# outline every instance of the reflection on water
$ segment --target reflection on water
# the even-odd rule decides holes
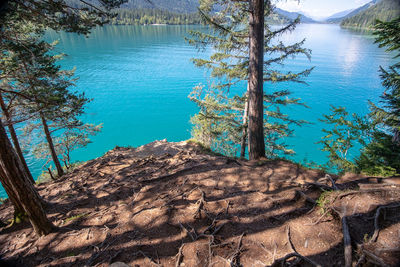
[[[346,76],[350,76],[355,68],[359,62],[361,56],[360,51],[361,48],[360,39],[356,37],[353,37],[345,43],[341,42],[341,46],[340,54],[338,54],[338,62],[342,62],[342,70],[343,68],[342,74]]]

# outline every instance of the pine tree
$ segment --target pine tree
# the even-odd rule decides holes
[[[2,111],[9,130],[9,133],[13,142],[14,148],[22,164],[29,179],[32,183],[36,183],[35,182],[27,164],[27,163],[23,155],[22,149],[15,129],[14,126],[12,111],[10,105],[6,105],[6,104],[3,97],[1,93],[0,94],[0,106]]]
[[[395,143],[400,143],[400,62],[399,62],[391,66],[387,70],[380,66],[382,85],[387,89],[381,97],[381,101],[384,106],[380,108],[374,105],[372,107],[372,116],[374,117],[387,128],[388,131],[392,133],[392,138]],[[377,37],[376,41],[380,47],[387,47],[387,51],[395,51],[398,53],[394,58],[400,58],[400,17],[390,22],[384,22],[378,21],[376,28],[375,34]]]
[[[240,144],[241,157],[243,156],[246,144],[249,118],[254,116],[249,114],[248,102],[249,96],[247,88],[250,88],[249,78],[250,74],[250,30],[249,17],[250,3],[246,1],[220,1],[202,0],[200,4],[200,13],[203,20],[212,29],[201,32],[192,32],[192,38],[188,41],[200,49],[211,46],[215,52],[207,59],[194,59],[195,66],[208,68],[214,81],[210,88],[196,87],[189,97],[200,107],[200,113],[191,119],[194,125],[193,136],[203,142],[207,140],[206,145],[220,152],[234,154]],[[263,132],[262,136],[268,157],[276,157],[280,152],[289,154],[293,152],[282,142],[282,138],[292,134],[288,124],[300,124],[304,122],[293,120],[281,111],[280,106],[293,104],[302,105],[299,99],[292,99],[288,90],[265,93],[261,93],[262,115]],[[296,73],[290,72],[284,73],[275,69],[276,65],[280,67],[287,58],[299,54],[303,54],[309,57],[310,51],[301,47],[304,41],[287,46],[279,41],[279,36],[294,29],[299,19],[282,28],[274,30],[267,24],[263,22],[264,53],[269,56],[263,60],[262,84],[293,81],[298,82],[310,73],[311,69]],[[264,19],[272,13],[273,7],[270,2],[266,0],[265,4]],[[232,96],[231,88],[243,86],[241,95]],[[263,154],[264,144],[262,148],[251,157],[256,158]],[[214,12],[215,7],[219,8],[218,12]]]
[[[369,119],[371,123],[371,127],[369,134],[373,139],[363,150],[357,162],[359,168],[363,171],[373,175],[394,175],[400,173],[400,61],[386,69],[380,67],[381,78],[385,91],[381,97],[380,105],[370,102],[370,110]],[[397,53],[396,58],[400,58],[400,16],[396,19],[389,22],[378,21],[376,25],[376,41],[380,47],[386,47],[388,51],[393,51]]]
[[[322,138],[323,150],[329,152],[329,163],[335,167],[340,171],[356,171],[370,175],[381,176],[390,176],[400,174],[400,142],[399,138],[400,128],[400,63],[396,63],[387,69],[380,68],[382,83],[385,89],[379,104],[370,102],[370,113],[365,116],[361,117],[355,114],[350,117],[347,111],[343,107],[337,108],[332,108],[333,113],[330,115],[325,115],[325,122],[333,126],[332,129],[323,131],[328,134]],[[387,47],[388,51],[400,52],[400,17],[390,22],[377,21],[375,35],[377,36],[376,41],[382,47]],[[359,157],[348,158],[348,151],[355,146],[361,147]],[[395,58],[400,57],[398,53]]]
[[[1,182],[7,193],[15,209],[15,214],[26,214],[28,217],[35,231],[39,235],[45,235],[52,231],[54,228],[53,224],[48,219],[43,208],[41,199],[33,185],[30,181],[17,155],[11,145],[1,121],[0,122],[0,174]]]
[[[87,6],[83,8],[77,8],[62,0],[16,0],[3,2],[0,8],[0,51],[2,59],[22,55],[31,55],[32,62],[36,60],[36,55],[40,54],[44,42],[29,42],[34,38],[40,36],[47,27],[57,30],[87,34],[95,25],[102,25],[108,22],[111,8],[117,7],[124,1],[118,0],[100,0],[98,7],[85,1],[79,1]],[[14,206],[16,213],[23,213],[27,215],[36,233],[40,235],[47,234],[55,228],[48,219],[43,208],[41,199],[33,185],[29,180],[28,175],[11,144],[1,121],[0,122],[0,180]],[[1,63],[10,63],[13,67],[14,73],[8,73],[8,68],[0,67],[1,86],[0,93],[7,93],[12,97],[16,96],[27,101],[34,100],[53,105],[58,100],[46,98],[35,99],[33,95],[29,94],[29,90],[25,90],[30,83],[25,82],[31,78],[24,65],[25,57],[9,61],[2,60]],[[32,25],[31,33],[23,32],[26,38],[20,40],[16,34],[25,25]],[[5,82],[8,86],[4,88],[4,79],[15,79],[16,83]],[[32,81],[40,83],[45,81],[40,81],[39,75]],[[42,87],[34,85],[29,87],[37,89]],[[23,86],[17,89],[14,85]]]

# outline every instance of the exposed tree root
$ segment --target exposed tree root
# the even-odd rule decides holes
[[[231,267],[239,267],[243,266],[240,263],[240,255],[242,251],[242,241],[245,234],[243,232],[239,238],[237,246],[233,254],[227,259],[220,256],[218,257],[220,258],[224,261]]]
[[[196,202],[197,208],[194,214],[194,218],[197,219],[201,219],[201,212],[204,208],[204,205],[206,201],[205,200],[205,192],[203,190],[199,189],[201,193],[201,195],[200,199]]]
[[[176,257],[177,258],[176,261],[175,267],[179,267],[181,263],[183,257],[183,253],[182,253],[184,245],[186,244],[184,243],[183,242],[179,249],[177,254]]]
[[[362,256],[361,256],[359,261],[358,261],[356,266],[363,266],[361,265],[365,262],[368,262],[374,264],[375,266],[388,267],[390,267],[384,261],[384,260],[377,256],[373,253],[368,250],[364,249],[363,245],[359,245],[359,249],[361,253]]]
[[[304,193],[298,190],[294,191],[296,192],[296,197],[298,197],[302,198],[308,202],[314,205],[316,205],[316,201],[313,199],[312,199],[309,197]]]
[[[188,236],[193,240],[191,241],[196,241],[198,238],[198,236],[196,232],[193,228],[190,230],[181,223],[179,223],[179,224],[182,229],[187,235]]]
[[[306,262],[312,265],[317,267],[321,267],[321,265],[304,256],[297,252],[295,248],[291,239],[290,226],[287,226],[286,231],[287,235],[288,243],[290,246],[290,247],[293,252],[292,252],[277,260],[272,263],[271,267],[284,266],[284,263],[288,260],[292,258],[297,258]]]
[[[163,175],[152,179],[144,180],[139,181],[140,183],[147,184],[151,183],[165,180],[170,179],[175,177],[180,176],[186,173],[187,172],[194,170],[192,169],[197,169],[202,167],[205,165],[203,164],[198,164],[190,167],[185,168],[177,171],[171,174]]]
[[[329,213],[329,209],[327,209],[317,220],[316,222],[308,224],[306,224],[304,225],[310,226],[314,226],[320,223],[323,218]]]
[[[375,229],[373,235],[370,240],[370,244],[372,242],[376,242],[377,238],[378,238],[380,229],[379,228],[379,218],[382,210],[393,208],[397,208],[400,207],[400,204],[390,204],[392,205],[380,206],[376,211],[376,213],[374,217],[374,227]]]
[[[351,267],[352,265],[352,252],[351,239],[349,231],[349,228],[347,223],[346,210],[342,213],[335,209],[336,208],[331,207],[332,212],[333,211],[340,217],[342,226],[343,237],[344,249],[345,263],[345,267]]]
[[[232,255],[229,260],[230,264],[231,267],[237,267],[241,266],[240,263],[240,254],[242,251],[242,241],[245,233],[242,233],[239,239],[237,247],[235,251]]]
[[[335,183],[335,182],[332,177],[328,174],[327,173],[325,177],[329,179],[331,181],[333,190],[337,191],[338,190],[339,190]]]
[[[140,250],[134,254],[137,254],[135,255],[139,254],[148,259],[152,265],[159,267],[162,267],[162,265],[161,265],[155,261],[150,257],[146,255],[143,251]]]

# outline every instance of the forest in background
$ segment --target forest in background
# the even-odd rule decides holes
[[[384,21],[390,21],[400,16],[400,1],[396,0],[381,0],[374,5],[365,10],[358,13],[353,16],[346,18],[342,20],[340,25],[343,27],[363,29],[370,29],[375,28],[376,22],[377,20]]]

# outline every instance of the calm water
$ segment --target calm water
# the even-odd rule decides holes
[[[75,34],[61,33],[48,33],[47,40],[60,40],[57,50],[68,55],[62,62],[63,68],[70,69],[77,66],[76,74],[79,78],[76,90],[85,92],[87,96],[94,99],[88,106],[85,121],[93,123],[103,123],[103,131],[92,139],[93,143],[73,154],[73,160],[88,160],[99,156],[116,146],[137,146],[159,139],[166,139],[170,141],[180,141],[190,138],[190,118],[196,111],[196,107],[187,97],[193,87],[200,83],[206,84],[208,79],[206,71],[194,67],[190,59],[197,56],[208,56],[211,51],[199,52],[184,41],[183,37],[188,35],[188,30],[201,26],[108,26],[96,30],[87,38]],[[308,85],[294,84],[285,84],[278,87],[290,89],[296,97],[300,97],[311,108],[307,109],[300,107],[293,108],[288,112],[297,118],[305,119],[313,124],[297,129],[294,138],[288,140],[298,154],[293,158],[299,162],[305,159],[320,163],[326,162],[326,156],[315,143],[320,139],[322,126],[318,119],[323,114],[329,112],[329,104],[347,106],[350,112],[367,113],[367,100],[377,101],[383,89],[380,83],[378,69],[380,65],[387,66],[393,63],[393,59],[375,44],[371,35],[341,29],[336,25],[300,25],[294,33],[283,37],[287,43],[307,39],[305,47],[312,49],[312,61],[302,57],[287,62],[286,69],[297,70],[315,66],[315,70],[307,79]],[[42,164],[28,155],[29,165],[35,177],[41,173]],[[272,89],[272,85],[266,85],[266,90]],[[5,194],[0,187],[0,197]],[[242,87],[235,90],[241,91]]]

